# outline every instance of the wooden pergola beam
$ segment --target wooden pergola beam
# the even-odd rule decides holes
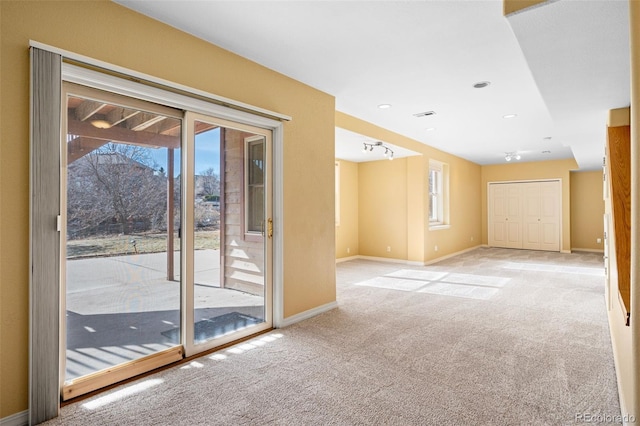
[[[68,134],[74,135],[80,137],[98,139],[102,140],[160,148],[180,148],[180,138],[176,136],[165,135],[142,131],[135,131],[117,126],[106,129],[100,129],[93,126],[89,123],[76,120],[70,115],[67,125]]]
[[[107,120],[111,125],[112,127],[131,118],[141,112],[139,110],[131,109],[121,107],[117,107],[110,111],[107,115]]]
[[[148,113],[140,113],[133,116],[127,120],[125,124],[127,128],[135,131],[139,131],[144,130],[152,126],[157,123],[164,121],[168,117],[160,115]]]
[[[75,108],[75,118],[80,121],[85,121],[94,114],[101,110],[101,109],[108,104],[91,100],[90,100],[85,100]]]
[[[67,164],[70,164],[86,155],[95,150],[103,146],[109,142],[108,140],[98,139],[83,137],[76,137],[71,141],[67,143]]]

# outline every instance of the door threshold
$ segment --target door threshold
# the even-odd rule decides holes
[[[260,331],[231,342],[198,353],[158,367],[140,374],[130,377],[77,396],[63,400],[61,395],[60,407],[62,407],[88,399],[92,397],[113,389],[130,383],[135,381],[178,366],[222,350],[262,335],[274,330],[272,327],[265,330]],[[183,346],[176,347],[184,354]]]

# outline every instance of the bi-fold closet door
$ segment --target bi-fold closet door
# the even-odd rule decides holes
[[[500,182],[490,183],[488,189],[488,245],[495,247],[556,251],[560,250],[561,187],[559,179],[550,181],[518,182]]]

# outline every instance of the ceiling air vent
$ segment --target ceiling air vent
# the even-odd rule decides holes
[[[436,114],[435,111],[425,111],[427,112],[423,112],[412,114],[416,117],[422,117],[431,116]]]

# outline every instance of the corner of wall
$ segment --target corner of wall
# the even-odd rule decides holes
[[[503,0],[503,13],[505,17],[509,17],[511,15],[519,13],[524,12],[528,9],[535,7],[540,6],[549,0]]]

